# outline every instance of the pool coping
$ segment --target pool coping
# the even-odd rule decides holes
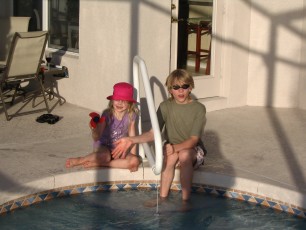
[[[69,171],[65,173],[50,176],[29,182],[23,185],[8,189],[0,192],[0,215],[14,210],[41,202],[59,197],[88,192],[93,192],[106,190],[145,189],[156,190],[159,182],[159,176],[154,174],[151,168],[147,167],[143,167],[136,172],[131,173],[124,169],[113,169],[103,168],[87,170]],[[195,192],[203,192],[209,194],[225,197],[268,207],[273,209],[291,214],[302,218],[306,218],[306,194],[279,186],[257,181],[255,180],[200,170],[196,170],[194,176],[192,190]],[[181,190],[179,179],[179,169],[177,169],[171,190]]]

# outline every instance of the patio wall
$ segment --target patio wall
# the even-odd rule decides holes
[[[247,104],[257,106],[290,107],[296,107],[305,108],[305,52],[305,0],[272,0],[268,1],[262,0],[253,0],[252,3],[249,52],[248,91],[247,89],[248,97]]]
[[[227,101],[224,107],[234,107],[246,105],[255,106],[292,107],[306,108],[306,97],[305,86],[306,82],[305,67],[305,13],[305,0],[254,0],[250,1],[242,0],[225,1],[224,47],[222,51],[223,75],[224,79],[221,94]],[[69,102],[80,106],[98,110],[106,106],[107,102],[104,98],[110,94],[114,83],[120,81],[131,81],[132,75],[132,57],[138,53],[146,62],[150,76],[159,82],[154,85],[156,105],[165,98],[165,92],[162,86],[170,70],[169,66],[170,52],[170,27],[160,26],[168,23],[170,18],[170,1],[145,1],[146,4],[132,4],[128,1],[81,1],[80,24],[80,53],[76,58],[66,53],[62,60],[62,64],[69,66],[71,78],[61,81],[60,86],[61,92]]]
[[[219,95],[227,100],[222,108],[236,107],[246,105],[255,106],[296,107],[306,109],[306,71],[305,12],[306,0],[218,0],[225,2],[224,9],[224,19],[223,47],[221,53],[222,63],[222,91]],[[79,54],[65,53],[59,53],[58,57],[62,65],[68,66],[70,77],[59,81],[59,92],[70,103],[97,111],[107,106],[108,101],[104,99],[112,93],[112,85],[119,81],[132,81],[132,58],[137,54],[145,59],[154,87],[154,97],[157,105],[167,96],[163,85],[170,70],[170,35],[171,1],[159,0],[136,1],[86,0],[80,0],[80,29]]]
[[[111,94],[113,85],[120,81],[132,82],[132,60],[135,55],[140,55],[146,62],[150,76],[155,76],[158,80],[158,84],[163,84],[169,71],[169,61],[170,55],[169,51],[170,41],[170,1],[152,1],[152,4],[144,4],[132,1],[102,1],[98,0],[86,1],[81,0],[80,11],[80,28],[79,55],[74,56],[66,54],[62,57],[61,64],[69,66],[70,78],[62,80],[60,86],[60,90],[68,102],[98,111],[106,107],[108,102],[105,98]],[[154,93],[156,98],[161,98],[161,92],[157,88]],[[160,26],[161,23],[169,26]]]

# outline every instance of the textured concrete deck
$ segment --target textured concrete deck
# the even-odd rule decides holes
[[[306,179],[306,111],[295,109],[278,109],[258,107],[241,107],[237,108],[215,111],[207,113],[208,122],[205,131],[205,137],[208,154],[205,166],[196,172],[194,180],[196,183],[201,182],[239,189],[256,193],[259,189],[254,184],[266,184],[273,193],[277,193],[278,188],[284,188],[279,193],[296,192],[299,201],[297,205],[305,208]],[[90,110],[74,106],[67,103],[61,106],[56,106],[52,113],[60,116],[61,120],[53,125],[37,123],[34,119],[43,113],[24,115],[7,122],[1,109],[0,128],[0,204],[27,194],[72,184],[92,182],[94,175],[97,171],[105,176],[109,176],[112,181],[119,177],[129,180],[135,180],[143,178],[143,173],[147,170],[149,174],[150,169],[139,170],[135,173],[130,173],[125,170],[104,170],[65,169],[64,164],[67,157],[82,155],[91,151],[91,136],[88,128],[89,114]]]

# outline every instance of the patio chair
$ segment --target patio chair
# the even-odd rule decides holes
[[[0,18],[0,65],[5,65],[6,63],[10,47],[15,32],[28,32],[30,17],[7,17],[5,18]]]
[[[39,83],[39,89],[43,97],[45,103],[46,109],[49,113],[50,111],[45,93],[45,90],[41,78],[39,74],[44,53],[48,37],[48,32],[44,31],[37,31],[35,32],[16,32],[14,35],[8,56],[5,68],[4,68],[2,73],[0,73],[0,89],[1,99],[3,107],[7,120],[10,120],[14,116],[22,115],[17,112],[13,115],[9,115],[6,106],[6,101],[4,100],[8,98],[7,90],[13,89],[14,93],[11,95],[12,99],[9,103],[13,104],[18,91],[20,90],[20,84],[24,82],[28,82],[32,80],[37,80]],[[33,112],[37,112],[43,109],[32,111]]]

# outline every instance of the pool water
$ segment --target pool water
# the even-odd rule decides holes
[[[145,202],[156,197],[156,191],[150,191],[128,190],[126,191],[85,193],[77,195],[54,199],[49,201],[43,202],[5,214],[0,217],[0,225],[2,230],[7,229],[55,229],[59,230],[64,229],[110,229],[306,229],[306,220],[292,216],[287,213],[282,212],[278,212],[272,209],[226,198],[217,197],[203,193],[193,193],[192,198],[187,210],[185,206],[182,205],[180,192],[172,192],[166,202],[161,203],[158,207],[148,207],[144,205]]]

